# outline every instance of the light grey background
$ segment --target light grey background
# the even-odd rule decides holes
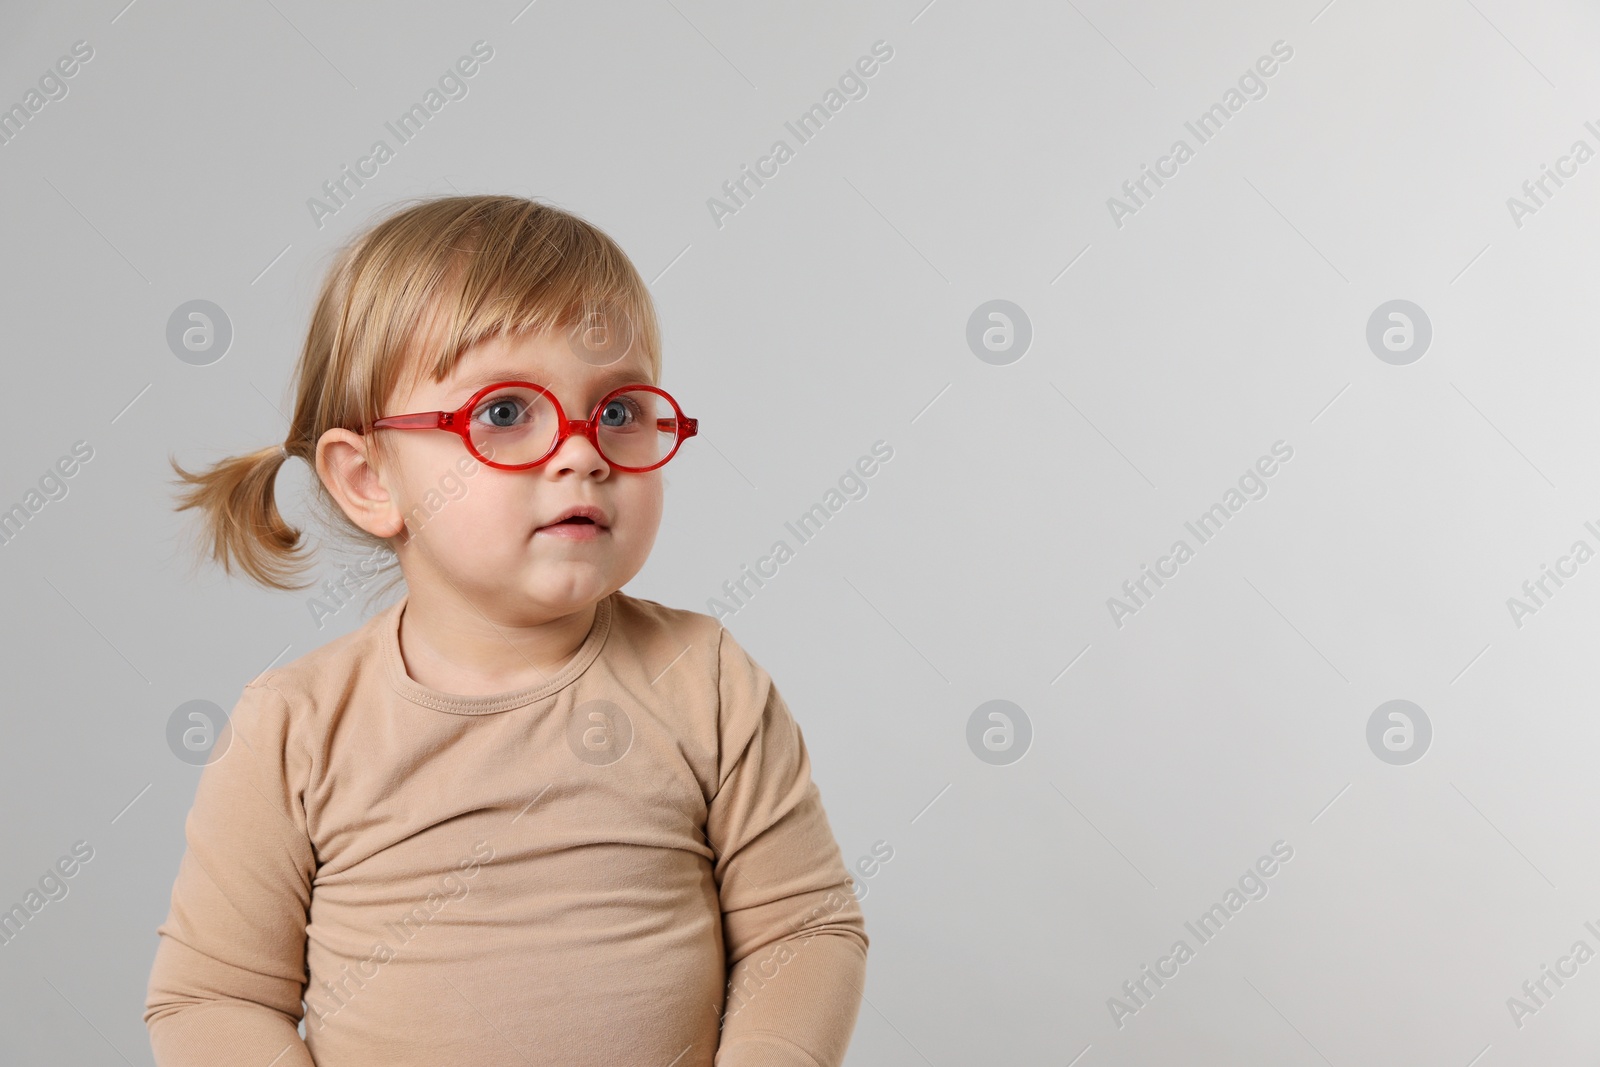
[[[354,4],[111,2],[0,7],[0,107],[14,104],[78,39],[95,55],[0,153],[0,307],[7,353],[0,510],[10,509],[81,438],[95,455],[0,553],[7,734],[0,763],[5,908],[80,838],[96,855],[0,955],[0,1061],[150,1064],[141,1004],[198,774],[166,748],[168,715],[193,698],[231,708],[246,680],[361,624],[354,608],[317,630],[301,594],[272,594],[211,569],[187,578],[188,516],[173,513],[168,453],[191,465],[281,441],[311,297],[334,247],[402,196],[491,191],[540,196],[613,233],[653,286],[665,333],[664,382],[703,426],[667,471],[668,509],[652,558],[628,592],[700,611],[880,438],[894,458],[726,624],[771,673],[799,720],[847,863],[887,841],[895,856],[865,884],[870,971],[849,1064],[1554,1064],[1600,1058],[1600,960],[1590,960],[1517,1026],[1506,1001],[1600,925],[1598,559],[1585,564],[1519,626],[1506,603],[1600,521],[1593,296],[1600,160],[1588,161],[1519,226],[1506,202],[1600,123],[1600,16],[1591,5],[1490,0],[1182,3],[579,3]],[[305,204],[480,39],[494,59],[321,229]],[[894,58],[720,228],[706,204],[881,39]],[[1108,604],[1280,440],[1294,456],[1120,628]],[[217,302],[235,329],[224,359],[192,367],[167,348],[167,316],[192,298]],[[1392,698],[1424,708],[1434,736],[1420,761],[1392,766],[1367,746],[1368,717]],[[1393,366],[1367,347],[1368,316],[1396,298],[1424,308],[1434,335],[1421,360]],[[1034,334],[1022,359],[994,366],[967,346],[969,316],[995,298],[1021,306]],[[1014,701],[1033,729],[1024,758],[994,766],[967,746],[968,718],[988,700]],[[1294,853],[1208,945],[1185,930],[1279,840]],[[1185,129],[1279,41],[1294,53],[1205,145]],[[1120,228],[1106,203],[1181,137],[1196,153]],[[1196,953],[1120,1028],[1107,1003],[1182,937]],[[291,461],[277,483],[287,517],[304,528],[310,469]]]

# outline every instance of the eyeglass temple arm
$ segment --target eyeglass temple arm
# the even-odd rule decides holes
[[[697,434],[698,421],[696,418],[684,417],[680,419],[674,418],[662,418],[657,420],[659,431],[665,433],[681,433],[682,437],[686,438]]]
[[[392,416],[381,418],[372,424],[372,428],[428,428],[454,429],[455,412],[427,412]]]

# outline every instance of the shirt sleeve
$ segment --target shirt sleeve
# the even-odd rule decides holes
[[[149,978],[144,1014],[157,1067],[211,1067],[226,1063],[315,1067],[298,1029],[306,980],[305,943],[315,861],[304,810],[304,794],[311,776],[311,755],[292,734],[288,701],[276,690],[260,681],[248,684],[217,741],[225,754],[204,766],[185,825],[186,843]]]
[[[719,641],[719,786],[708,807],[707,836],[715,855],[714,874],[720,896],[729,983],[715,1067],[840,1067],[849,1044],[861,1002],[868,943],[863,916],[811,773],[802,733],[770,677],[723,628]]]

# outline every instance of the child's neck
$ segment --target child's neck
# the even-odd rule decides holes
[[[399,624],[399,646],[406,674],[416,683],[447,694],[470,697],[492,695],[539,685],[560,673],[583,645],[595,619],[596,605],[540,625],[523,628],[500,626],[475,611],[457,612],[448,607],[434,612],[419,606],[413,596],[408,596]]]

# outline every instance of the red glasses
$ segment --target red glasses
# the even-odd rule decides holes
[[[555,396],[542,386],[526,381],[509,381],[486,386],[456,411],[437,411],[389,416],[377,420],[366,429],[441,429],[457,434],[475,457],[488,466],[503,470],[524,470],[545,462],[574,434],[582,434],[614,469],[630,472],[644,472],[658,468],[671,459],[684,439],[697,434],[698,420],[684,416],[676,401],[666,391],[643,383],[620,386],[600,400],[589,419],[568,419]]]

